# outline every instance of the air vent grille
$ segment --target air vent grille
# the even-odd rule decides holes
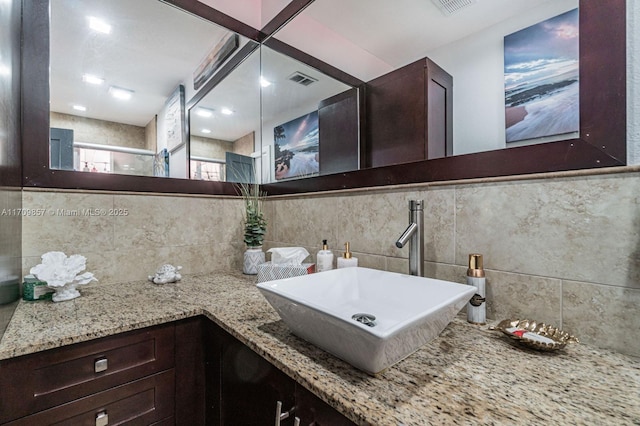
[[[296,71],[288,77],[288,79],[298,84],[305,85],[303,86],[308,86],[313,83],[318,81],[319,80],[309,76],[298,71]]]
[[[441,10],[444,15],[448,16],[461,10],[477,2],[477,0],[432,0],[433,3]]]

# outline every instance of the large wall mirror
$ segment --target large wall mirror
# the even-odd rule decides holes
[[[138,31],[136,38],[163,47],[159,56],[128,50],[137,44],[132,37],[118,47],[94,32],[78,37],[76,26],[88,24],[88,12],[58,29],[56,14],[71,14],[57,9],[69,0],[24,0],[23,100],[24,176],[24,186],[231,194],[235,193],[228,177],[228,162],[248,158],[258,180],[273,194],[566,170],[623,165],[626,160],[626,132],[625,1],[579,1],[580,40],[579,55],[579,130],[559,137],[558,142],[539,138],[526,145],[505,143],[504,69],[502,61],[504,36],[576,7],[576,0],[527,2],[523,11],[521,2],[500,1],[496,11],[484,12],[493,21],[482,25],[478,18],[482,2],[446,17],[430,2],[403,0],[392,7],[384,1],[354,1],[337,17],[335,0],[293,1],[260,32],[195,0],[96,2],[80,3],[110,9],[118,2],[129,9],[112,29]],[[423,57],[428,57],[454,77],[453,125],[454,149],[444,157],[366,169],[366,85],[361,85]],[[318,115],[317,130],[326,135],[344,150],[321,152],[331,143],[304,146],[304,137],[295,148],[286,139],[306,121],[315,120]],[[212,52],[222,53],[233,50],[219,71],[195,89],[194,72]],[[50,128],[77,127],[71,166],[60,159],[64,142],[52,141]],[[135,111],[107,96],[110,87],[129,89],[129,96],[145,101]],[[175,101],[184,103],[183,134],[168,133],[166,126],[175,122]],[[82,158],[80,150],[110,152],[109,163]],[[81,75],[91,73],[104,85],[100,99]],[[183,164],[164,171],[165,180],[159,163],[168,155]],[[266,74],[278,69],[290,87],[286,91]],[[336,104],[354,113],[353,120],[330,121],[348,114],[334,112]],[[259,50],[253,44],[273,35],[265,29],[278,30]],[[416,32],[421,27],[436,27],[436,35]],[[456,27],[467,28],[467,33],[455,35],[449,32]],[[69,46],[72,59],[65,60],[65,46]],[[51,6],[51,41],[49,35],[49,2]],[[109,170],[121,174],[85,173]],[[89,53],[81,54],[75,48],[87,47]],[[100,130],[86,131],[99,121]],[[477,104],[478,99],[489,102],[488,106]],[[52,144],[58,147],[54,156],[50,151]],[[436,12],[438,20],[429,21]]]
[[[97,0],[50,0],[50,125],[51,129],[50,158],[52,169],[162,177],[186,178],[187,128],[185,99],[190,99],[200,90],[206,90],[206,83],[229,58],[251,41],[229,30],[156,0],[112,0],[108,2]],[[247,104],[255,107],[236,120],[259,120],[259,98]],[[201,142],[191,149],[206,152]],[[236,98],[243,97],[240,86]],[[259,73],[259,63],[252,64]]]

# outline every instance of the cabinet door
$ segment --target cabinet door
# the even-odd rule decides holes
[[[218,335],[221,347],[221,424],[227,426],[259,426],[275,424],[276,406],[278,401],[282,402],[283,412],[294,407],[295,382],[245,345],[220,329]],[[282,426],[293,424],[293,415],[282,422]]]
[[[359,132],[360,121],[358,115],[358,89],[354,88],[320,102],[318,107],[319,133],[319,173],[323,175],[358,170],[360,165]]]
[[[295,396],[296,400],[296,411],[295,416],[300,419],[300,426],[355,426],[355,423],[350,420],[334,409],[302,386],[297,384]]]

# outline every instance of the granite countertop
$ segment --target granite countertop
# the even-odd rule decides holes
[[[110,285],[92,284],[80,288],[83,297],[67,302],[20,302],[0,342],[0,360],[197,315],[205,315],[271,362],[287,374],[358,424],[387,425],[473,424],[640,424],[640,359],[578,344],[571,344],[565,350],[554,352],[538,352],[520,347],[500,333],[468,324],[463,318],[457,318],[434,340],[409,357],[374,377],[360,371],[293,335],[255,287],[255,278],[232,273],[220,273],[213,276],[188,276],[178,283],[159,286],[143,281]]]

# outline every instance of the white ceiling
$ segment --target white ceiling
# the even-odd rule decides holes
[[[51,110],[140,126],[146,125],[162,108],[166,99],[180,83],[187,87],[187,102],[194,93],[192,83],[193,71],[226,31],[222,28],[155,0],[51,0]],[[552,0],[483,0],[447,18],[428,0],[316,0],[310,6],[278,33],[276,37],[365,81],[369,80],[427,55],[429,51],[463,38],[516,14],[521,14]],[[200,0],[254,27],[271,19],[288,0]],[[228,84],[230,93],[221,94],[224,87],[218,89],[218,95],[235,100],[233,109],[239,112],[245,109],[254,117],[256,113],[256,99],[252,96],[234,96],[234,85]],[[113,31],[108,35],[91,32],[87,25],[87,16],[100,17],[112,23]],[[117,101],[106,94],[110,84],[135,90],[134,98],[128,102]],[[94,73],[107,81],[101,88],[81,82],[82,73]],[[75,104],[84,104],[88,110],[82,114],[71,108]],[[236,123],[235,134],[247,131]],[[220,139],[223,135],[224,124],[219,121]],[[228,133],[224,137],[236,137]]]

